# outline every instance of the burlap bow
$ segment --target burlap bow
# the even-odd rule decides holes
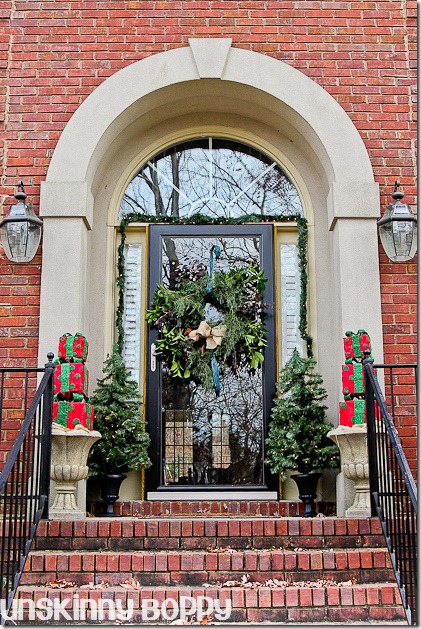
[[[196,342],[202,338],[206,339],[206,349],[210,349],[212,350],[221,345],[223,338],[226,332],[226,326],[217,326],[212,328],[206,321],[202,321],[196,330],[192,330],[189,334],[189,338]]]

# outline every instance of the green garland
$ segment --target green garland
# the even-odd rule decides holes
[[[313,355],[312,348],[312,337],[307,333],[308,326],[307,313],[308,281],[307,268],[308,264],[307,253],[308,239],[307,220],[300,215],[270,215],[264,216],[256,214],[247,215],[236,218],[229,218],[221,217],[216,219],[200,214],[180,218],[171,216],[153,216],[136,213],[131,213],[124,216],[120,223],[121,242],[118,248],[118,255],[117,266],[118,274],[116,279],[118,290],[118,302],[116,312],[117,344],[119,351],[123,353],[124,339],[123,319],[124,313],[124,297],[126,280],[124,251],[127,225],[134,223],[161,223],[177,225],[237,225],[248,223],[297,222],[298,234],[298,253],[300,276],[300,316],[299,329],[301,337],[306,342],[307,355],[310,359]]]
[[[313,339],[308,333],[307,305],[308,295],[308,276],[307,272],[308,262],[307,252],[308,242],[308,231],[307,220],[303,217],[299,216],[297,219],[298,235],[298,255],[300,275],[300,313],[299,328],[300,336],[306,344],[307,355],[308,359],[313,357],[312,345]]]

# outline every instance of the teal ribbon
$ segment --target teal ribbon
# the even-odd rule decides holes
[[[214,261],[214,257],[215,255],[215,260],[219,259],[221,251],[221,247],[217,245],[213,245],[211,248],[210,252],[209,273],[209,280],[206,289],[206,294],[210,293],[212,289],[212,281]]]
[[[212,279],[213,275],[214,259],[216,260],[219,259],[221,253],[221,249],[219,245],[213,245],[210,250],[209,271],[209,280],[206,287],[206,294],[210,294],[212,289]],[[212,350],[211,366],[215,390],[217,394],[220,392],[221,384],[220,385],[219,367],[216,356],[215,350]]]
[[[216,354],[215,350],[212,350],[212,354],[211,365],[214,383],[214,387],[217,394],[220,392],[221,385],[220,383],[219,370],[219,366],[216,358]]]

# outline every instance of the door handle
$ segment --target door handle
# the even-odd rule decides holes
[[[155,343],[152,343],[150,347],[150,368],[152,372],[155,372],[156,370],[156,347]]]

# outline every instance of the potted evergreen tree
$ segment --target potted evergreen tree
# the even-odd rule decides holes
[[[291,476],[299,488],[299,497],[305,503],[304,516],[309,517],[316,515],[314,505],[317,483],[321,475],[317,470],[339,466],[339,451],[326,435],[333,427],[325,416],[326,407],[322,402],[327,396],[320,374],[314,371],[316,361],[309,358],[302,358],[296,349],[282,370],[277,385],[277,395],[274,401],[268,435],[266,460],[272,472],[278,472],[282,481],[286,479],[287,470],[299,472]]]
[[[105,504],[104,516],[115,516],[114,503],[118,499],[121,482],[126,478],[125,472],[150,467],[151,463],[147,451],[150,444],[150,438],[145,429],[145,424],[142,411],[142,399],[136,383],[131,378],[117,345],[114,345],[111,355],[105,360],[103,369],[104,377],[97,380],[97,387],[91,398],[95,411],[95,427],[102,434],[102,438],[94,445],[89,456],[88,463],[91,475],[96,475],[100,477],[102,485],[101,496]]]

